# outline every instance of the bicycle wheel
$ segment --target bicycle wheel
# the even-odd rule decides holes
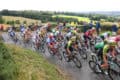
[[[82,66],[81,62],[75,55],[72,60],[76,66],[77,68],[81,68]]]
[[[97,59],[95,55],[91,55],[92,61],[97,62]]]
[[[120,73],[117,72],[111,69],[109,69],[108,72],[109,76],[111,80],[120,80]]]
[[[96,64],[97,63],[91,60],[89,62],[89,66],[91,70],[95,73],[98,73],[97,69],[97,65],[99,69],[99,66]]]
[[[57,55],[58,59],[62,61],[62,56],[59,52],[55,55]]]
[[[54,54],[50,49],[48,46],[48,51],[50,54],[50,55],[54,56]]]
[[[42,53],[45,53],[45,49],[46,48],[42,47]]]
[[[66,54],[64,50],[63,52],[63,56],[66,62],[67,61],[68,63],[68,59],[69,60],[67,55]]]
[[[40,46],[40,51],[43,53],[45,53],[45,50],[44,46]]]
[[[37,43],[33,43],[34,47],[36,51],[39,51],[40,47],[39,45],[41,44]]]
[[[110,67],[109,71],[109,74],[111,78],[115,80],[119,80],[120,78],[120,68],[119,64],[115,61],[111,62],[110,61],[109,69]]]
[[[90,48],[91,50],[91,51],[95,53],[95,49],[93,44]]]
[[[83,58],[81,59],[87,59],[87,53],[88,52],[84,51],[84,49],[81,49],[79,53],[81,54],[79,55]]]

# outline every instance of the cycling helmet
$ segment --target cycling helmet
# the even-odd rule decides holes
[[[116,46],[117,44],[115,41],[111,40],[107,42],[109,43],[108,44],[111,46]]]
[[[110,36],[112,35],[112,32],[109,31],[107,32],[109,37]]]
[[[105,44],[109,43],[108,42],[105,38],[104,43]]]
[[[71,30],[72,34],[76,34],[77,32],[75,30]]]
[[[51,35],[49,35],[49,38],[52,39],[54,37]]]
[[[100,38],[103,40],[106,38],[102,35],[100,35]]]
[[[93,32],[97,31],[96,30],[93,26],[91,31]]]
[[[54,36],[57,36],[58,35],[56,31],[54,34]]]
[[[72,36],[74,37],[70,37],[72,38],[69,40],[74,41],[76,40],[76,36]]]
[[[55,33],[55,29],[52,29],[52,32]]]
[[[59,31],[56,31],[56,34],[59,34]]]
[[[50,36],[53,36],[53,33],[50,33]]]

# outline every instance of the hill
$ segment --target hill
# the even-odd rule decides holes
[[[35,52],[30,50],[21,48],[13,45],[8,44],[4,45],[4,44],[0,42],[0,53],[1,51],[0,58],[0,80],[67,80],[67,77],[62,74],[64,73],[60,73],[60,70],[55,67],[55,66],[51,64],[40,55],[39,55]]]
[[[37,23],[41,23],[41,21],[39,20],[32,19],[21,17],[9,16],[2,16],[2,17],[5,21],[7,24],[7,21],[15,21],[19,20],[19,21],[21,24],[25,22],[27,23],[25,24]]]
[[[90,19],[87,17],[83,17],[75,16],[63,15],[56,15],[52,16],[53,18],[55,17],[59,17],[70,18],[74,18],[79,20],[77,21],[83,21],[90,22]]]
[[[22,25],[23,23],[27,26],[33,23],[36,24],[41,24],[41,21],[39,20],[31,19],[22,17],[10,16],[2,16],[2,17],[5,21],[5,23],[1,25],[5,26],[4,27],[4,31],[5,30],[11,25],[7,24],[7,23],[11,21],[14,21],[15,22],[15,25],[17,27],[19,27],[21,23]],[[18,24],[16,24],[16,23],[20,23]]]

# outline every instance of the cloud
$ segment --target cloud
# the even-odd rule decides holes
[[[0,3],[1,3],[0,6],[0,10],[4,9],[17,10],[42,10],[57,11],[69,11],[73,12],[88,11],[120,11],[120,5],[119,7],[120,1],[120,0],[2,0]]]

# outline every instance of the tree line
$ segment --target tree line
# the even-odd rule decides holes
[[[0,11],[1,16],[2,15],[9,16],[13,16],[22,17],[34,19],[41,20],[42,22],[46,22],[50,21],[55,22],[70,22],[74,21],[75,22],[79,22],[78,19],[73,18],[69,18],[57,17],[52,17],[53,15],[57,15],[61,14],[66,15],[78,16],[83,17],[87,17],[91,20],[101,21],[99,20],[104,19],[107,21],[114,22],[116,20],[118,20],[114,17],[104,15],[96,14],[87,14],[79,13],[65,12],[57,12],[43,11],[38,11],[28,10],[22,11],[8,10],[7,9],[5,10]]]

